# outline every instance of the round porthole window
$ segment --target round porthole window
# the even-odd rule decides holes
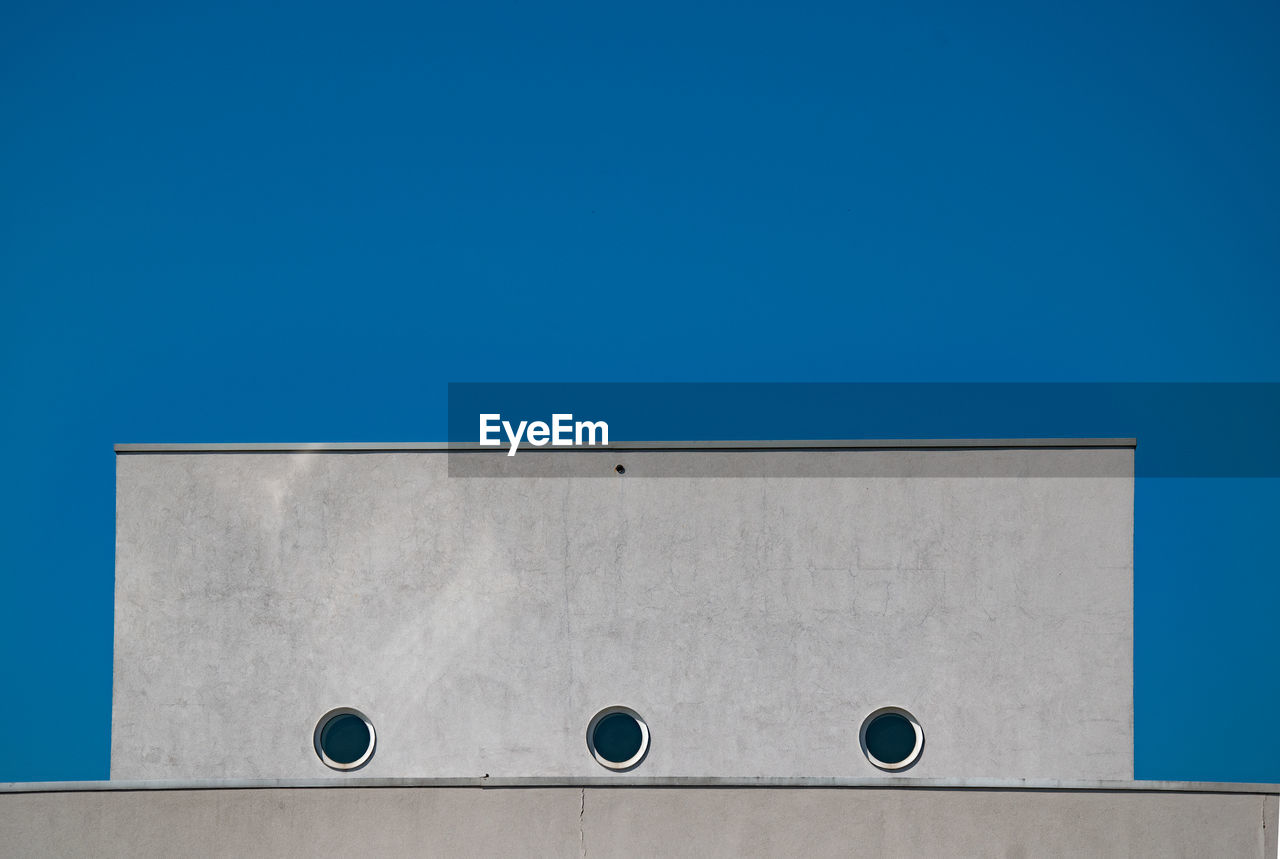
[[[375,730],[369,719],[360,711],[349,708],[339,708],[326,713],[317,723],[314,733],[314,744],[316,752],[324,764],[335,770],[349,771],[358,769],[366,765],[373,755],[376,744]]]
[[[634,768],[642,762],[648,751],[650,738],[648,726],[638,713],[626,707],[610,707],[599,712],[590,721],[587,731],[587,744],[592,755],[600,765],[616,771],[626,771]]]
[[[863,753],[873,765],[883,770],[894,771],[910,767],[919,759],[924,743],[924,734],[917,720],[907,711],[896,707],[885,707],[872,712],[863,722],[860,732],[860,743]]]

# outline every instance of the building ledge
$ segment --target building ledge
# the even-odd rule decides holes
[[[717,450],[731,451],[894,450],[956,450],[1136,448],[1136,438],[1007,438],[1000,439],[750,440],[726,441],[618,441],[594,447],[521,447],[521,452],[566,452],[583,453],[617,451],[694,451]],[[328,452],[449,452],[468,451],[506,454],[505,446],[482,446],[477,442],[336,442],[283,443],[181,443],[115,444],[114,451],[121,454],[153,453]]]
[[[703,777],[686,776],[668,777],[603,776],[599,777],[497,777],[413,778],[339,777],[307,779],[244,779],[130,780],[0,783],[0,793],[30,793],[175,790],[233,790],[298,788],[469,788],[492,789],[548,788],[692,788],[849,789],[962,790],[1001,791],[1194,793],[1280,795],[1280,784],[1258,783],[1102,780],[1059,780],[1003,778],[913,778],[899,777],[845,778]]]

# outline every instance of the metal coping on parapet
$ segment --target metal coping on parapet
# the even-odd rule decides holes
[[[522,447],[521,452],[599,453],[613,451],[823,451],[1057,449],[1134,449],[1137,444],[1136,438],[1006,438],[1002,439],[885,439],[863,440],[752,440],[726,441],[619,441],[608,445],[573,447]],[[297,453],[320,452],[471,452],[506,453],[506,447],[482,446],[477,442],[389,442],[341,442],[337,443],[193,443],[117,444],[113,447],[117,454],[155,453]]]
[[[493,789],[548,788],[674,788],[763,789],[865,789],[1147,793],[1190,793],[1280,795],[1280,784],[1253,783],[1099,780],[1043,780],[1008,778],[928,778],[884,777],[878,778],[660,777],[605,776],[601,777],[484,777],[422,778],[335,777],[320,779],[253,779],[141,780],[0,783],[0,794],[109,791],[204,790],[363,788],[470,788]]]

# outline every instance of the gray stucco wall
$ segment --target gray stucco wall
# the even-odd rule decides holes
[[[1276,797],[1254,794],[870,789],[580,788],[573,787],[484,790],[461,788],[352,788],[191,790],[0,794],[0,855],[43,857],[322,856],[516,856],[545,857],[718,856],[1019,857],[1275,857]]]
[[[654,740],[639,775],[877,776],[858,748],[858,728],[865,714],[885,704],[906,707],[921,721],[927,744],[912,777],[1132,778],[1132,450],[1010,451],[533,452],[472,454],[452,477],[445,453],[144,453],[118,456],[116,619],[111,778],[313,777],[331,775],[311,749],[314,724],[330,708],[352,705],[369,714],[378,731],[378,752],[360,776],[594,776],[606,774],[588,755],[583,735],[591,714],[608,705],[630,705],[647,718]],[[555,476],[457,477],[524,470]],[[1046,463],[1071,476],[1036,478]]]

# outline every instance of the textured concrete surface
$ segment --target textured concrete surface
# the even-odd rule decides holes
[[[367,856],[579,856],[581,791],[572,789],[485,791],[474,789],[339,789],[221,790],[19,794],[0,796],[0,857],[268,857]]]
[[[765,856],[972,857],[1275,857],[1277,806],[1275,795],[1242,794],[871,789],[564,788],[482,790],[474,788],[355,788],[0,794],[0,856],[129,857],[370,855],[379,857],[472,855],[594,857],[668,856],[713,857]]]
[[[445,452],[121,454],[118,465],[116,623],[111,772],[114,779],[328,776],[311,747],[314,722],[333,707],[354,706],[372,717],[379,750],[360,776],[606,776],[587,752],[583,732],[593,712],[613,704],[631,706],[647,717],[654,743],[638,775],[859,777],[882,775],[861,756],[857,736],[863,715],[884,704],[906,707],[927,734],[924,754],[909,776],[1132,779],[1132,450],[948,452],[953,470],[999,477],[919,476],[940,452],[627,452],[625,476],[613,474],[613,455],[596,453],[469,454],[472,468],[533,469],[547,475],[598,469],[603,477],[451,477]],[[1090,477],[1018,477],[1066,455],[1079,460],[1068,471]],[[755,477],[760,473],[812,474],[808,477]]]
[[[1275,855],[1276,797],[1236,795],[1065,793],[879,790],[848,792],[821,790],[803,791],[747,790],[733,793],[711,790],[620,790],[587,790],[584,811],[584,857],[689,856],[1045,857],[1049,856],[1270,857]]]

